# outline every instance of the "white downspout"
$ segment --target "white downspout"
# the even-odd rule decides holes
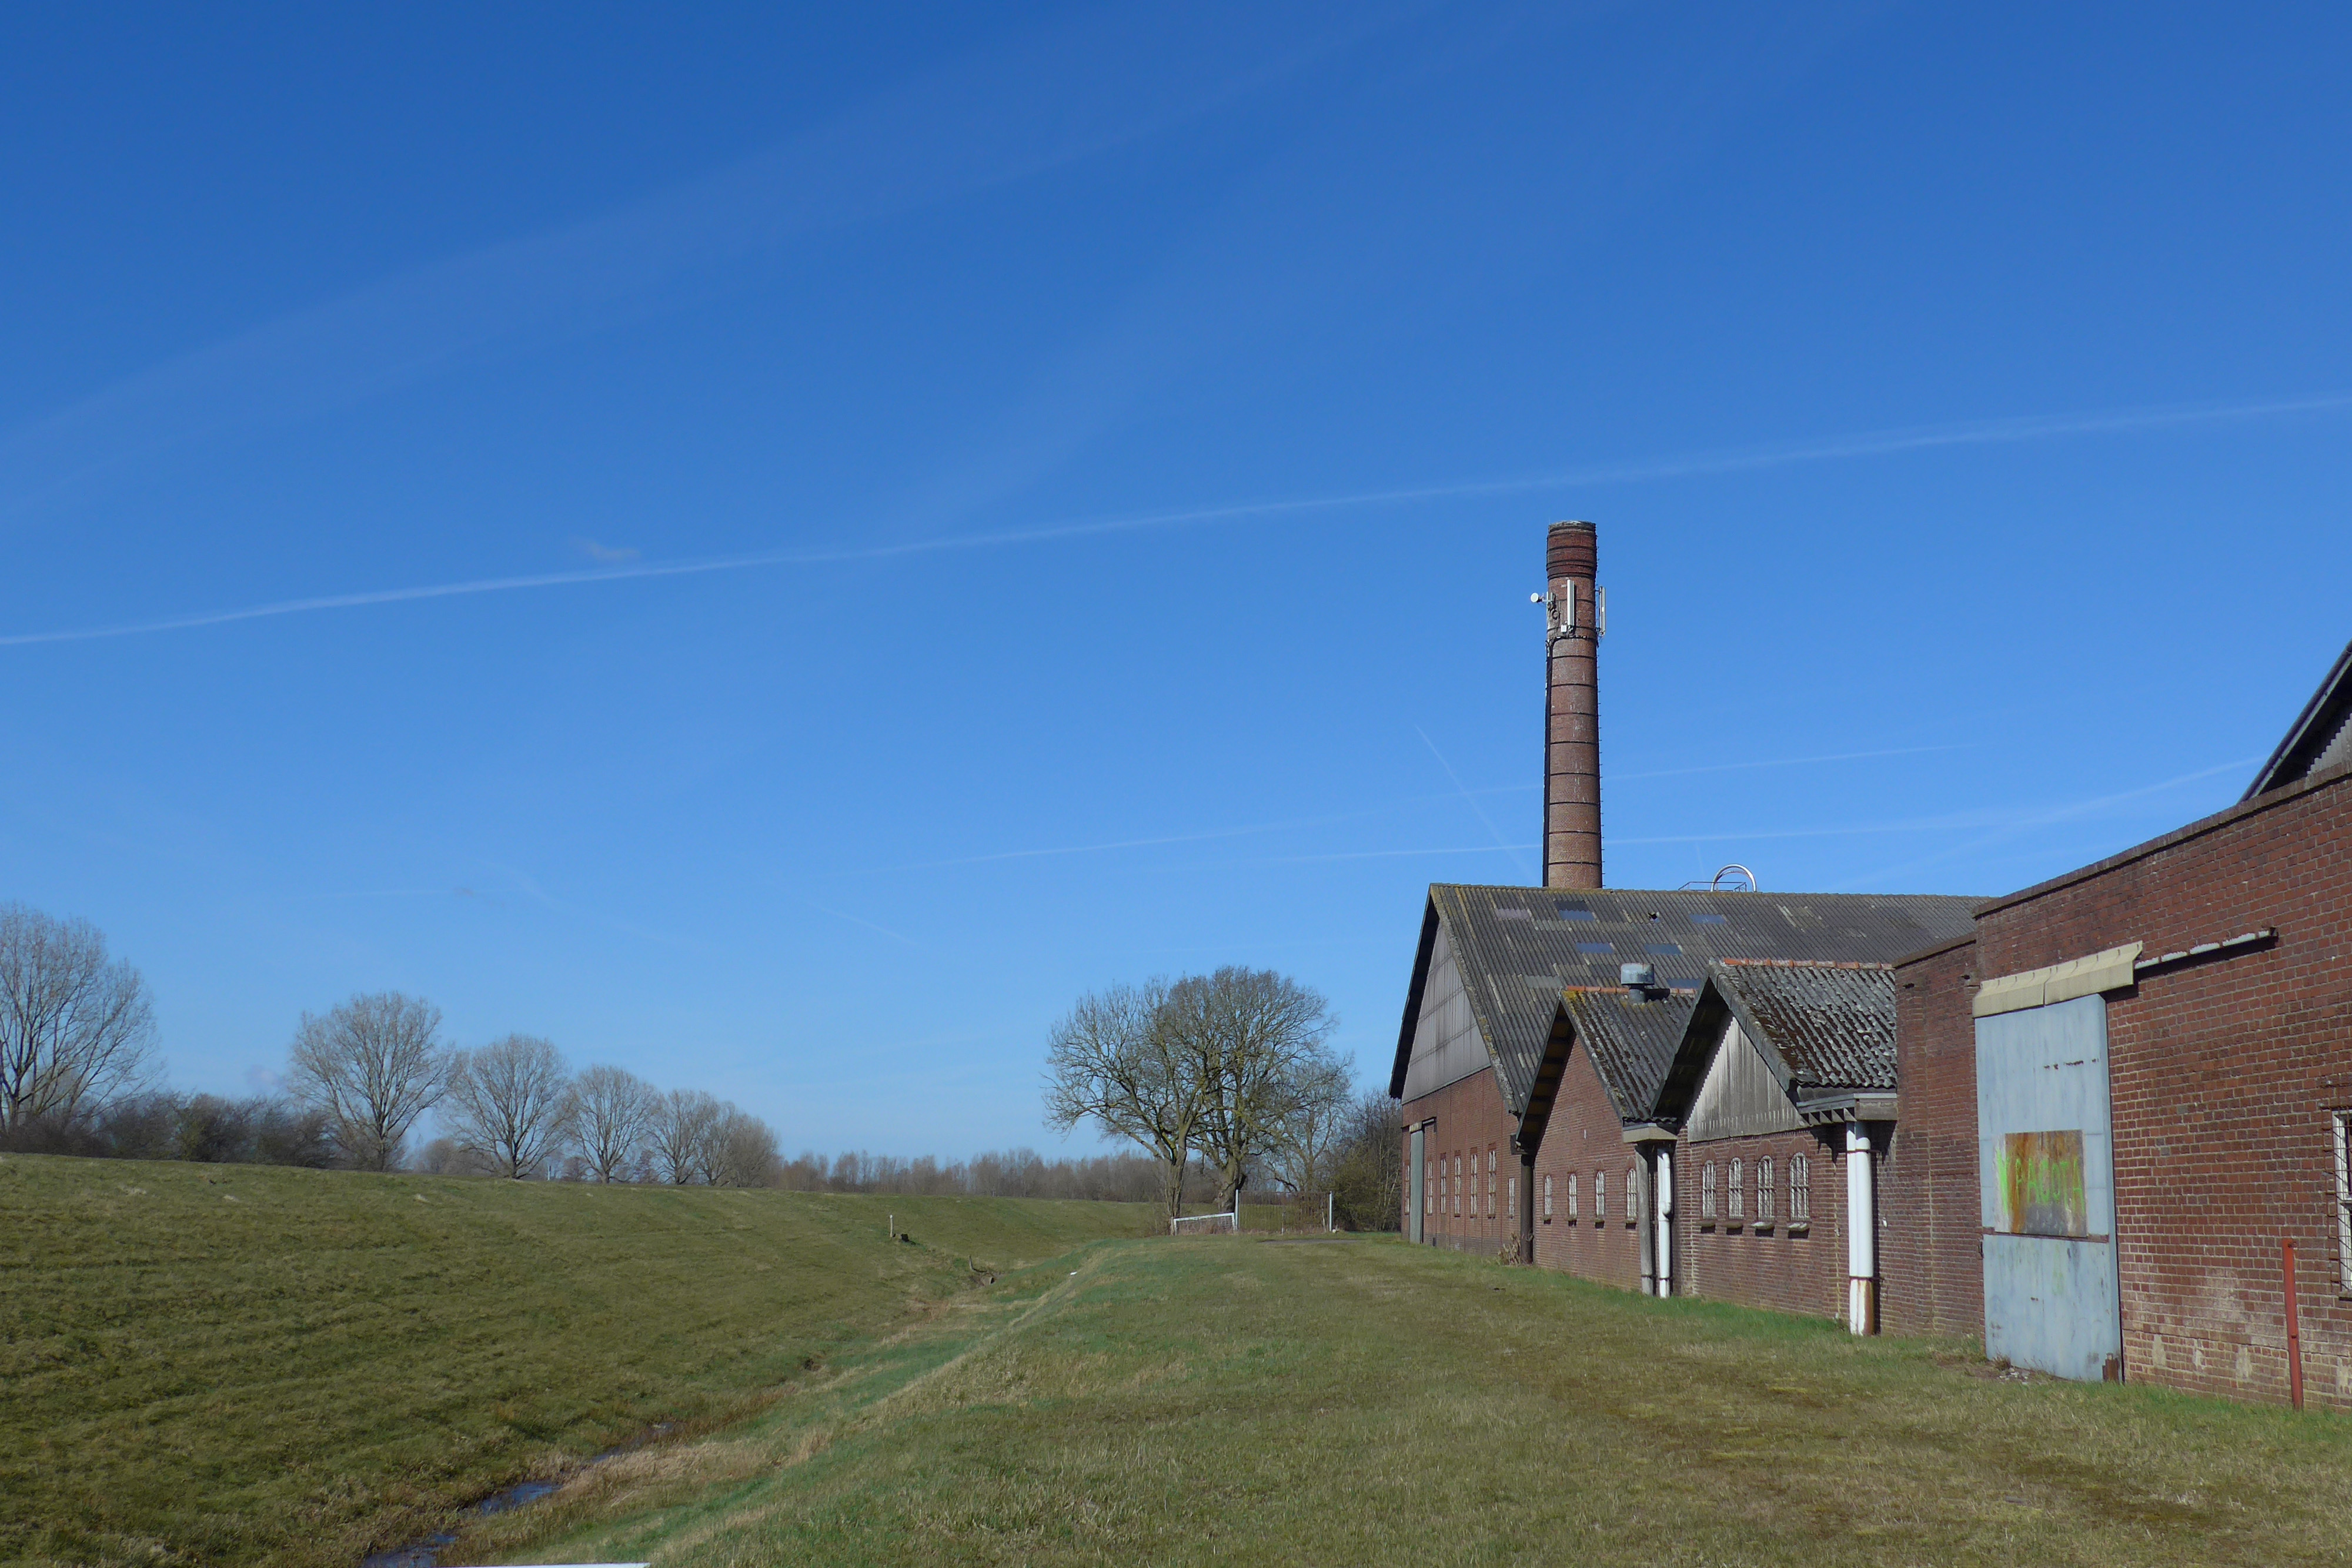
[[[1847,1228],[1849,1260],[1849,1329],[1855,1335],[1868,1335],[1876,1333],[1875,1187],[1870,1141],[1862,1123],[1846,1124]]]
[[[1655,1242],[1654,1275],[1656,1294],[1662,1297],[1673,1294],[1673,1256],[1672,1222],[1675,1192],[1672,1149],[1661,1145],[1654,1160],[1654,1186],[1656,1216],[1654,1225]]]

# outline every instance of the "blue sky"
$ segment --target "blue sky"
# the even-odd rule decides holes
[[[1034,1141],[1043,1033],[1080,990],[1229,962],[1284,968],[1330,996],[1368,1082],[1384,1078],[1427,882],[1530,880],[1536,864],[1544,525],[1595,519],[1612,616],[1601,669],[1609,881],[1669,887],[1739,860],[1770,890],[2000,893],[2143,840],[2231,801],[2352,630],[2347,56],[2352,25],[2334,7],[1596,6],[545,8],[13,10],[1,24],[0,656],[10,695],[0,766],[0,895],[96,921],[152,980],[174,1083],[238,1092],[280,1064],[298,1015],[367,988],[430,996],[461,1044],[519,1030],[766,1114],[789,1145],[945,1154]]]

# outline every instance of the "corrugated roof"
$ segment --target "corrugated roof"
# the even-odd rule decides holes
[[[1884,964],[1826,964],[1815,962],[1735,960],[1709,965],[1710,983],[1723,993],[1747,1033],[1781,1059],[1792,1089],[1831,1088],[1893,1090],[1895,1086],[1895,985],[1891,967]]]
[[[2352,758],[2352,645],[2346,647],[2269,759],[2258,772],[2242,799],[2247,800],[2298,781],[2315,771]]]
[[[1513,1116],[1523,1114],[1540,1068],[1559,995],[1570,987],[1616,988],[1625,961],[1652,964],[1661,985],[1692,990],[1704,984],[1710,958],[1800,958],[1883,963],[1968,932],[1977,899],[1942,895],[1809,894],[1605,889],[1576,891],[1511,886],[1432,884],[1390,1084],[1391,1095],[1401,1093],[1438,922],[1444,922],[1473,1012]]]
[[[1561,1002],[1615,1106],[1621,1121],[1631,1122],[1648,1118],[1697,999],[1693,990],[1672,991],[1662,996],[1636,991],[1579,988],[1564,991]]]

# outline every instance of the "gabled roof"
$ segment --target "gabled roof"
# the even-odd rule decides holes
[[[1580,1040],[1622,1124],[1646,1120],[1664,1074],[1672,1061],[1696,998],[1694,991],[1620,988],[1570,988],[1561,993],[1532,1091],[1521,1113],[1517,1139],[1523,1148],[1539,1148],[1574,1042]]]
[[[1891,964],[1785,960],[1711,962],[1706,983],[1698,995],[1654,1105],[1661,1120],[1678,1121],[1687,1113],[1728,1019],[1736,1019],[1801,1112],[1807,1102],[1862,1092],[1890,1093],[1895,1089],[1895,981]]]
[[[1969,931],[1976,899],[1942,895],[1804,894],[1432,884],[1405,1005],[1389,1091],[1401,1097],[1437,933],[1441,923],[1510,1113],[1523,1118],[1545,1065],[1562,992],[1571,988],[1618,988],[1622,963],[1650,963],[1661,987],[1695,990],[1706,981],[1707,961],[1717,958],[1806,958],[1882,963]]]
[[[2347,645],[2242,799],[2248,800],[2299,780],[2322,768],[2352,759],[2352,645]]]

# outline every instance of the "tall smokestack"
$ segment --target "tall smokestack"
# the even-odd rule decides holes
[[[1602,600],[1595,583],[1597,556],[1596,529],[1590,521],[1563,521],[1551,525],[1548,538],[1548,680],[1544,811],[1544,886],[1584,890],[1602,886],[1596,652],[1604,625]]]

